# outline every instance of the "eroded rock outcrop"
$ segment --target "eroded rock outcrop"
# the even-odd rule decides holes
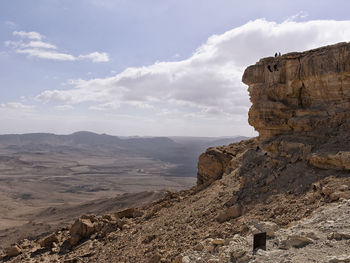
[[[259,141],[262,148],[274,156],[280,156],[288,158],[294,163],[298,161],[306,161],[315,167],[323,169],[350,170],[350,142],[349,138],[350,122],[350,43],[341,43],[299,53],[291,53],[277,57],[270,57],[262,59],[254,65],[247,68],[243,76],[243,82],[249,85],[249,90],[252,106],[249,112],[249,122],[259,133]]]
[[[320,48],[300,53],[291,53],[278,57],[270,57],[262,59],[254,65],[247,68],[243,76],[243,82],[249,85],[249,93],[253,104],[249,112],[249,122],[259,133],[261,140],[268,139],[280,134],[302,133],[306,135],[321,136],[335,130],[349,130],[350,104],[350,43],[340,43],[335,45]],[[267,68],[275,65],[277,70],[271,71]]]
[[[241,142],[228,145],[229,146],[214,147],[207,149],[205,153],[203,153],[199,156],[198,167],[197,181],[197,185],[206,185],[211,183],[216,180],[220,179],[224,174],[228,174],[238,167],[245,152],[249,150],[257,147],[256,141],[254,138],[249,140],[241,141]]]

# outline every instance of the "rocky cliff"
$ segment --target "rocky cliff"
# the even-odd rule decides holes
[[[316,167],[325,169],[350,170],[350,140],[349,136],[350,124],[350,43],[340,43],[335,45],[323,47],[300,53],[289,53],[282,56],[265,58],[261,60],[254,65],[247,68],[243,76],[243,82],[249,85],[249,90],[252,106],[249,112],[249,122],[259,133],[260,146],[267,151],[279,156],[290,157],[290,161],[295,162],[299,160],[305,160],[310,164]]]
[[[242,81],[249,86],[248,90],[252,104],[249,113],[249,122],[259,133],[258,140],[248,141],[222,148],[210,148],[199,157],[197,185],[209,184],[227,174],[234,169],[248,150],[258,147],[255,154],[247,153],[245,160],[270,159],[266,163],[267,171],[278,177],[281,171],[289,164],[300,162],[294,166],[306,166],[301,168],[306,173],[308,164],[323,169],[350,170],[350,43],[340,43],[300,53],[289,53],[282,56],[264,58],[245,70]],[[258,158],[259,153],[266,156]],[[269,181],[275,180],[270,176]]]
[[[339,44],[320,48],[300,53],[289,53],[282,56],[264,58],[254,65],[247,68],[243,76],[243,82],[249,85],[249,93],[253,104],[249,112],[249,122],[259,133],[260,140],[265,140],[281,134],[292,134],[300,136],[328,136],[336,131],[348,131],[350,127],[349,117],[350,113],[350,43],[339,43]]]

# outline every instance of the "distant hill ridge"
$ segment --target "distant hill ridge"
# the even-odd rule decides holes
[[[80,131],[67,135],[58,135],[50,133],[7,134],[5,135],[0,135],[0,146],[23,151],[41,151],[65,150],[69,150],[67,147],[74,149],[84,149],[89,151],[102,150],[106,150],[117,153],[121,150],[125,152],[176,164],[177,168],[172,173],[184,176],[196,176],[198,157],[206,148],[233,143],[248,138],[239,136],[229,138],[201,137],[126,137],[122,138],[115,136],[104,134],[99,134],[87,131]]]

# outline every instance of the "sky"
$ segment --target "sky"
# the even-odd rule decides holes
[[[228,0],[33,0],[0,0],[0,134],[42,132],[65,134],[83,130],[125,136],[253,136],[258,135],[248,123],[249,97],[247,86],[240,81],[245,68],[255,63],[262,57],[272,56],[276,52],[284,53],[304,50],[350,40],[350,1],[346,0],[248,0],[242,1]]]

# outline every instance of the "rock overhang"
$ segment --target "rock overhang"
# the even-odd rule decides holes
[[[349,129],[350,107],[350,43],[344,42],[303,52],[294,52],[280,56],[263,58],[254,65],[248,67],[243,74],[242,81],[249,86],[248,90],[252,104],[249,114],[249,122],[259,133],[259,137],[261,141],[273,138],[277,135],[294,134],[298,133],[307,136],[319,136],[329,132],[345,130]]]

